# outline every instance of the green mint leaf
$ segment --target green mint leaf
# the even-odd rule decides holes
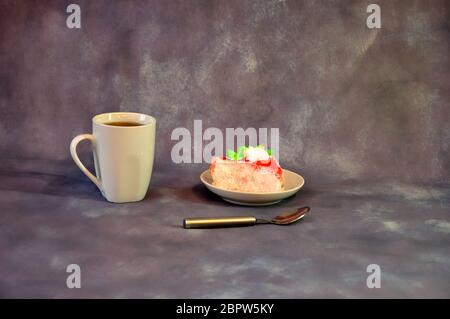
[[[238,148],[238,152],[243,152],[249,148],[245,146],[241,146]]]
[[[236,156],[237,154],[237,160],[242,160],[245,156],[245,152],[248,148],[245,146],[240,146],[238,149]]]
[[[271,149],[267,149],[267,152],[269,156],[272,156],[272,150]]]
[[[226,155],[227,159],[232,160],[236,160],[237,154],[232,150],[227,150],[227,151]]]

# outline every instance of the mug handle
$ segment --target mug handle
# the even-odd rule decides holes
[[[95,137],[91,134],[82,134],[77,136],[72,140],[72,141],[70,145],[70,152],[73,159],[76,164],[85,175],[102,191],[100,180],[94,175],[83,165],[78,156],[76,150],[76,148],[79,142],[86,139],[91,141],[93,147],[95,147],[96,143]]]

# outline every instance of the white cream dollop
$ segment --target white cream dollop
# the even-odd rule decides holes
[[[251,162],[261,161],[265,161],[269,160],[270,157],[267,151],[264,149],[260,147],[249,147],[249,148],[245,150],[244,155],[247,160]]]

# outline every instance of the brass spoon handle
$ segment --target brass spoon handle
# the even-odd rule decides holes
[[[187,218],[183,220],[183,226],[185,229],[196,228],[205,228],[228,227],[253,226],[256,224],[257,219],[251,215],[247,217],[223,217],[201,218]]]

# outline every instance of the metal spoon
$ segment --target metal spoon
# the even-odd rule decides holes
[[[183,220],[183,228],[187,229],[194,228],[211,228],[230,227],[253,226],[257,224],[289,225],[295,223],[301,219],[311,210],[307,206],[299,208],[294,212],[287,212],[279,215],[273,218],[272,220],[260,219],[253,216],[243,217],[221,217],[199,218],[187,218]]]

